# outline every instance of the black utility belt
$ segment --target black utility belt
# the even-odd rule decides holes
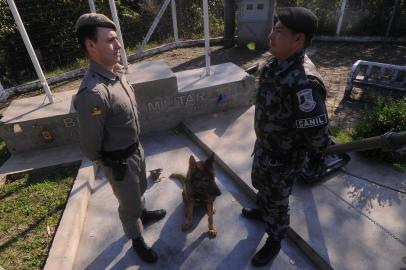
[[[105,159],[122,160],[126,159],[136,152],[137,148],[138,150],[139,143],[137,142],[135,143],[134,143],[128,147],[127,148],[113,151],[102,151],[102,157],[103,161]]]

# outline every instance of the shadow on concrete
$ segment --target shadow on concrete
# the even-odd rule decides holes
[[[250,106],[246,107],[242,107],[234,108],[230,110],[227,110],[206,115],[207,119],[201,117],[203,116],[198,116],[195,118],[189,119],[184,122],[188,124],[193,125],[193,132],[196,133],[206,130],[214,129],[214,133],[219,137],[222,137],[228,128],[234,123],[235,123],[238,118],[245,114],[247,110],[248,110],[252,107]],[[247,134],[249,134],[253,131],[249,128],[242,127],[242,129],[246,131],[242,135],[243,138]],[[201,121],[202,119],[205,121],[200,125],[195,121]]]
[[[255,253],[255,247],[258,247],[265,233],[265,231],[260,232],[259,234],[258,229],[253,230],[246,226],[248,234],[245,239],[241,239],[218,265],[215,270],[234,269],[245,269],[247,265],[251,264],[250,260]],[[260,222],[256,221],[249,221],[242,217],[238,218],[243,222],[249,222],[261,224]],[[270,269],[273,263],[273,261],[267,265],[266,268]]]
[[[125,245],[129,240],[126,236],[123,236],[114,242],[103,250],[103,252],[98,255],[85,269],[88,270],[92,270],[107,269],[110,265],[112,263],[110,259],[107,258],[115,258],[122,252]],[[126,267],[122,265],[119,265],[123,268],[113,268],[116,267],[118,263],[119,264],[121,260],[119,262],[114,265],[112,269],[126,269]],[[133,252],[131,248],[130,247],[123,258],[127,257],[127,253]],[[126,265],[129,266],[131,265]]]

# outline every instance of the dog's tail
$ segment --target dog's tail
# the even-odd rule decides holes
[[[186,177],[184,175],[176,173],[174,173],[170,175],[169,178],[173,178],[178,180],[182,182],[183,183],[187,182],[186,181]]]

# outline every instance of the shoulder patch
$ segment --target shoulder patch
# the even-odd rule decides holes
[[[297,119],[296,122],[296,127],[299,128],[312,128],[312,127],[324,125],[328,123],[327,115],[326,114],[322,114],[324,115],[321,115],[309,118],[303,119]]]
[[[98,116],[102,114],[102,110],[100,106],[95,106],[95,107],[91,109],[90,114],[93,116]]]
[[[315,108],[317,104],[314,99],[312,93],[312,89],[303,89],[296,93],[299,103],[299,109],[304,112],[310,112]]]

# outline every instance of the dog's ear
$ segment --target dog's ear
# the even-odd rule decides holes
[[[189,169],[194,170],[196,169],[196,161],[194,157],[193,156],[192,154],[189,159]]]
[[[205,165],[209,167],[213,167],[214,157],[214,153],[213,151],[209,158],[205,161]]]

